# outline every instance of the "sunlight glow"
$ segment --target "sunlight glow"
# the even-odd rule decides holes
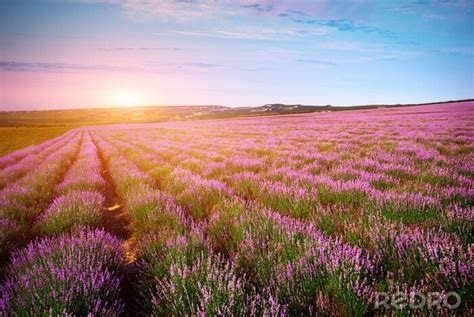
[[[124,90],[120,91],[118,90],[110,94],[110,106],[123,107],[144,106],[150,103],[146,95],[138,91],[134,90]]]

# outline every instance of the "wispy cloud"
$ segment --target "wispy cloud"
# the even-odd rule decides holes
[[[284,18],[290,22],[299,23],[306,33],[300,32],[288,31],[287,36],[299,36],[303,34],[324,35],[334,31],[347,32],[359,32],[370,33],[385,37],[395,38],[396,34],[388,30],[371,25],[364,24],[355,20],[343,18],[348,10],[360,12],[368,5],[363,1],[350,1],[342,3],[327,1],[282,0],[276,1],[266,0],[142,0],[76,0],[79,1],[115,3],[125,9],[131,15],[140,17],[156,17],[162,20],[171,20],[177,23],[198,20],[204,20],[219,21],[228,17],[257,17],[261,19]],[[254,29],[251,33],[234,30],[203,32],[198,28],[188,32],[188,36],[192,34],[202,36],[223,38],[272,40],[280,39],[281,35],[285,36],[284,31],[273,29],[273,34],[264,29]],[[323,15],[322,12],[330,12],[329,16]],[[224,28],[229,26],[218,24]]]
[[[188,67],[203,68],[212,68],[221,67],[222,65],[212,63],[196,62],[185,62],[186,63],[167,64],[170,66]]]
[[[474,51],[472,49],[468,48],[440,48],[442,49],[438,49],[430,50],[429,52],[437,55],[448,56],[460,56],[471,57],[474,55]]]
[[[173,71],[173,70],[208,69],[222,67],[222,65],[212,63],[200,62],[165,63],[158,62],[156,63],[148,63],[141,66],[125,66],[103,65],[76,64],[72,63],[60,63],[38,62],[10,61],[0,61],[0,71],[19,72],[38,72],[61,73],[89,71],[112,72],[160,72],[164,70]]]
[[[296,59],[297,62],[302,63],[318,65],[330,66],[334,66],[337,64],[335,63],[324,60],[310,59]]]
[[[250,8],[260,12],[269,12],[273,11],[275,7],[271,4],[265,4],[255,3],[253,4],[245,4],[241,6],[244,8]]]
[[[254,40],[264,40],[273,41],[288,40],[310,36],[323,36],[328,34],[332,31],[329,28],[321,27],[309,29],[295,28],[282,29],[250,27],[242,27],[238,28],[232,28],[216,30],[200,31],[172,30],[168,32],[186,36],[206,37],[227,39]]]
[[[122,66],[104,65],[90,65],[84,64],[62,63],[33,62],[4,61],[0,61],[0,70],[5,71],[18,71],[41,72],[60,72],[83,71],[97,71],[118,72],[122,72],[139,71],[140,68]]]
[[[239,10],[238,4],[247,4],[249,1],[241,1],[237,0],[233,5],[231,1],[223,0],[225,1],[205,0],[196,1],[190,0],[149,0],[145,1],[127,0],[119,1],[120,5],[130,13],[134,15],[138,15],[144,17],[152,17],[157,16],[163,18],[169,18],[175,20],[185,20],[223,15],[232,15]]]
[[[468,18],[473,14],[474,8],[471,0],[418,0],[393,6],[390,11],[408,15],[416,15],[427,19],[436,20],[443,20],[455,17],[460,18]]]
[[[383,37],[396,38],[397,36],[394,32],[373,26],[363,24],[354,22],[350,20],[345,19],[333,20],[327,20],[305,19],[294,19],[293,22],[301,24],[312,25],[323,27],[335,28],[339,31],[346,32],[358,32],[371,33],[376,34]]]
[[[259,33],[253,32],[238,31],[230,30],[227,31],[223,30],[199,31],[193,31],[171,30],[170,33],[187,36],[200,37],[220,38],[225,39],[236,39],[259,40],[279,40],[282,38],[274,35],[276,34],[266,34],[263,32]]]
[[[355,41],[343,41],[330,40],[326,41],[322,41],[312,44],[313,49],[332,51],[338,51],[344,53],[364,55],[369,55],[374,57],[397,56],[405,58],[417,57],[428,54],[428,52],[418,48],[416,49],[412,48],[413,44],[409,44],[408,46],[400,44],[393,44],[389,45],[380,43],[362,43]]]
[[[307,17],[311,16],[309,14],[302,11],[290,9],[287,10],[278,14],[279,17],[296,17],[294,18],[301,17]]]
[[[112,52],[131,52],[136,51],[140,52],[153,51],[185,51],[186,49],[174,47],[112,47],[108,48],[99,48],[97,49],[101,51]]]

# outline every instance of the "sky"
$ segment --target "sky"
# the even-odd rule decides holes
[[[155,105],[202,105],[257,106],[268,103],[349,105],[387,103],[412,103],[474,98],[474,0],[354,1],[282,0],[48,0],[0,0],[0,110],[20,110]]]

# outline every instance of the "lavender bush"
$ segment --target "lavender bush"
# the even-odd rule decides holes
[[[122,312],[123,304],[119,297],[121,276],[122,258],[120,251],[120,241],[101,230],[83,229],[78,230],[76,234],[38,240],[29,244],[26,248],[15,252],[12,256],[7,272],[7,280],[1,285],[2,296],[0,304],[0,311],[6,315],[62,315],[66,314],[77,315],[117,315]]]
[[[77,226],[83,226],[98,227],[102,225],[104,198],[99,192],[85,191],[73,191],[68,194],[57,197],[49,207],[40,217],[37,224],[40,232],[49,235],[55,235],[65,233]]]
[[[234,264],[217,256],[209,255],[201,255],[191,264],[186,264],[178,261],[171,265],[167,274],[163,279],[156,279],[155,288],[151,295],[151,315],[167,315],[180,316],[189,315],[196,316],[200,315],[213,316],[238,316],[277,315],[285,313],[285,307],[280,305],[264,292],[258,295],[254,289],[246,285],[245,277],[239,277]]]

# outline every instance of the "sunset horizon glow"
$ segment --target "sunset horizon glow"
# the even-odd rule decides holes
[[[187,1],[165,0],[156,1],[108,0],[8,0],[0,2],[0,110],[25,110],[177,105],[257,106],[270,103],[338,105],[417,103],[474,98],[473,72],[474,68],[474,11],[472,1],[335,1],[205,0]]]

